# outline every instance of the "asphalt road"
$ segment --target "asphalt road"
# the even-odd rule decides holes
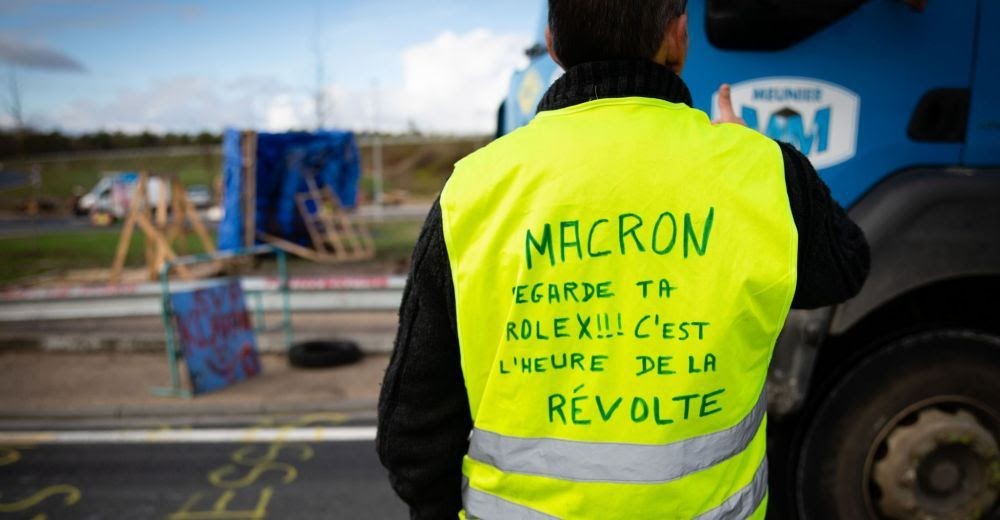
[[[3,215],[0,218],[0,237],[4,238],[22,236],[33,236],[41,234],[88,229],[92,227],[87,217],[61,216],[52,216],[44,215],[36,217]]]
[[[8,171],[0,171],[0,192],[8,190],[20,188],[28,185],[30,181],[30,178],[28,174]]]
[[[316,442],[278,442],[92,443],[38,443],[32,446],[0,446],[0,519],[159,519],[184,520],[238,519],[407,518],[405,506],[391,491],[383,468],[378,462],[371,439]]]

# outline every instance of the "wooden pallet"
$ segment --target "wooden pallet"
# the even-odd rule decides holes
[[[120,282],[130,244],[137,226],[144,236],[147,276],[152,280],[156,280],[164,262],[177,260],[177,252],[186,253],[189,231],[193,229],[206,253],[216,253],[215,245],[192,203],[188,200],[185,188],[177,179],[170,177],[164,179],[170,193],[169,204],[167,198],[167,189],[160,190],[156,206],[150,207],[147,195],[150,175],[144,171],[139,177],[136,188],[132,196],[128,213],[121,232],[110,274],[110,283]],[[187,267],[178,264],[175,269],[180,277],[186,280],[194,279],[196,275]],[[215,270],[218,266],[210,266],[209,270]]]
[[[307,178],[308,192],[297,194],[296,204],[305,225],[313,247],[309,248],[267,233],[259,233],[262,239],[293,254],[315,261],[325,263],[332,263],[363,260],[373,258],[375,254],[374,242],[366,225],[355,219],[346,212],[329,186],[318,188],[314,180]]]

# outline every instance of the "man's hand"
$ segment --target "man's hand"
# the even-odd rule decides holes
[[[722,84],[719,90],[718,97],[718,111],[719,117],[713,121],[713,124],[733,123],[746,126],[745,121],[734,113],[731,98],[731,90],[729,84]]]

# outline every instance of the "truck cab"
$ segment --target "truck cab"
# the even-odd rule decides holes
[[[866,233],[873,254],[870,275],[859,295],[837,306],[791,312],[777,344],[768,377],[771,518],[990,518],[1000,514],[1000,309],[995,296],[1000,293],[1000,31],[1000,2],[989,0],[906,2],[899,0],[690,0],[688,7],[690,51],[682,77],[691,90],[695,107],[713,115],[718,86],[731,83],[734,108],[751,128],[793,145],[808,156],[834,196]],[[528,67],[515,73],[498,114],[498,137],[528,123],[544,91],[563,73],[545,51],[544,36],[547,14],[543,9]]]

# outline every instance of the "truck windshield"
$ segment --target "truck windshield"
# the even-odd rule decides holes
[[[707,0],[706,18],[705,22],[708,39],[715,47],[734,50],[778,50],[786,48],[807,38],[825,27],[849,14],[867,0]]]

